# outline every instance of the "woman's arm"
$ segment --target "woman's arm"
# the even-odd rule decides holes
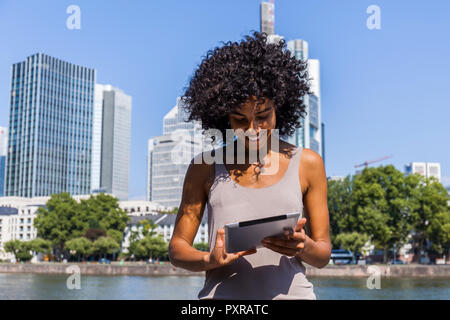
[[[217,230],[215,242],[210,252],[203,252],[191,247],[200,224],[209,191],[211,179],[214,175],[214,167],[206,164],[193,164],[192,161],[188,168],[184,182],[182,199],[175,223],[174,231],[169,246],[169,258],[172,264],[178,267],[193,271],[205,271],[221,267],[232,263],[243,256],[256,253],[256,249],[242,251],[235,253],[226,253],[225,248],[225,233],[223,228]]]
[[[279,253],[291,256],[295,256],[299,261],[303,261],[315,267],[320,268],[326,266],[329,262],[331,251],[331,244],[329,236],[329,221],[327,203],[327,184],[323,162],[320,156],[312,150],[304,149],[301,158],[300,173],[306,177],[301,178],[302,184],[308,186],[304,192],[303,201],[306,216],[299,220],[293,232],[285,231],[284,238],[276,237],[267,237],[261,242],[264,246]],[[308,232],[305,232],[305,225]]]
[[[309,149],[304,149],[301,159],[301,167],[300,174],[303,174],[308,186],[307,190],[303,196],[303,200],[305,216],[307,218],[305,239],[303,247],[296,256],[310,265],[319,268],[325,267],[329,262],[331,254],[331,243],[329,233],[329,214],[327,204],[327,182],[323,160],[317,153]]]
[[[207,194],[205,188],[205,184],[211,173],[211,167],[203,163],[194,164],[192,160],[186,172],[183,188],[182,198],[175,223],[173,234],[169,246],[169,260],[175,266],[192,271],[206,271],[210,266],[208,261],[210,253],[201,251],[193,248],[192,244],[203,216],[204,209],[207,199]]]

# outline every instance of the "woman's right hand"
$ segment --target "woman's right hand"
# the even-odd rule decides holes
[[[242,251],[235,253],[227,253],[225,250],[225,233],[224,229],[217,229],[216,242],[214,247],[207,258],[208,269],[212,269],[224,266],[230,264],[242,256],[256,253],[258,251],[255,249],[253,249]]]

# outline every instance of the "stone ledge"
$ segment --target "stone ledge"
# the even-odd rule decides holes
[[[90,275],[126,275],[149,276],[204,276],[206,272],[194,272],[175,267],[170,264],[159,265],[155,264],[147,265],[123,265],[113,264],[109,265],[99,264],[81,264],[73,263],[61,264],[57,263],[23,264],[0,263],[0,273],[23,273],[46,274],[65,274],[72,273],[67,268],[75,265],[79,267],[81,274]],[[375,272],[377,267],[382,277],[395,277],[440,278],[450,278],[450,265],[420,265],[416,264],[406,265],[330,265],[321,269],[315,268],[305,264],[307,277],[367,277]],[[370,266],[373,269],[369,270]]]

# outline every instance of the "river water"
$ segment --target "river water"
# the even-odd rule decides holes
[[[152,277],[136,276],[80,276],[80,289],[68,289],[67,283],[68,275],[12,274],[2,273],[0,277],[0,300],[11,299],[101,299],[105,300],[114,299],[142,299],[181,300],[179,299],[197,300],[197,295],[203,284],[204,278],[197,276],[187,276],[183,277],[177,276]],[[450,279],[422,279],[414,278],[386,279],[382,278],[380,282],[380,289],[367,289],[367,279],[345,278],[315,278],[309,277],[314,286],[317,299],[429,299],[450,300]],[[69,282],[69,286],[76,282]]]

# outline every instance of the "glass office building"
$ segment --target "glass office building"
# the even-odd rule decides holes
[[[94,88],[96,77],[96,70],[67,62],[41,53],[37,53],[18,63],[13,64],[11,70],[11,81],[8,147],[6,166],[5,196],[15,196],[26,197],[45,196],[66,191],[74,195],[91,193],[91,165]]]

